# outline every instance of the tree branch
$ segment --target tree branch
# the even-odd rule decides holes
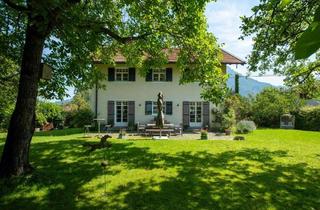
[[[8,6],[18,11],[25,12],[29,12],[30,10],[29,11],[28,7],[21,5],[19,5],[15,3],[11,0],[3,0]]]
[[[123,37],[119,36],[119,35],[108,28],[104,27],[101,27],[101,32],[105,33],[119,42],[123,43],[124,44],[132,42],[138,40],[144,39],[148,36],[152,34],[153,33],[146,33],[139,35],[135,36]]]

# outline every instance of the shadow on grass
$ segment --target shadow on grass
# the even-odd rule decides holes
[[[77,139],[72,141],[37,143],[32,145],[32,159],[38,168],[34,174],[23,179],[17,178],[1,183],[0,194],[0,209],[122,209],[265,209],[269,208],[282,209],[318,209],[320,205],[320,170],[311,168],[304,164],[285,164],[276,162],[274,158],[288,158],[287,152],[282,150],[274,151],[263,149],[243,149],[236,151],[228,151],[215,154],[205,151],[191,152],[187,151],[174,154],[160,153],[151,153],[147,147],[136,147],[133,142],[114,143],[111,150],[100,150],[93,153],[89,156],[84,155],[85,150]],[[102,197],[92,203],[83,191],[83,186],[93,180],[102,176],[102,170],[99,165],[101,159],[105,156],[111,166],[123,165],[126,170],[137,169],[149,170],[156,169],[166,170],[173,169],[177,172],[175,176],[164,177],[161,181],[152,179],[132,181],[114,188],[106,195],[106,199]],[[116,179],[119,171],[109,171],[106,173]],[[96,186],[98,190],[103,191],[104,186],[101,184]],[[28,191],[34,191],[36,195],[31,196]],[[39,196],[43,199],[35,199]]]

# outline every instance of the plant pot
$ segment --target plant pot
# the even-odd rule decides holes
[[[227,135],[231,135],[232,131],[231,129],[225,129],[225,134]]]

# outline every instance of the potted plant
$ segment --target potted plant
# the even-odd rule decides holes
[[[235,111],[232,109],[228,109],[227,112],[224,113],[222,117],[222,127],[224,130],[226,135],[231,135],[232,131],[232,129],[234,126],[236,121],[235,118]]]
[[[201,132],[201,140],[208,140],[208,131],[204,129],[202,129]]]

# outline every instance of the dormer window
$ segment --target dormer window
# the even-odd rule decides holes
[[[118,81],[129,81],[129,72],[128,68],[116,68],[115,71],[115,80]]]

